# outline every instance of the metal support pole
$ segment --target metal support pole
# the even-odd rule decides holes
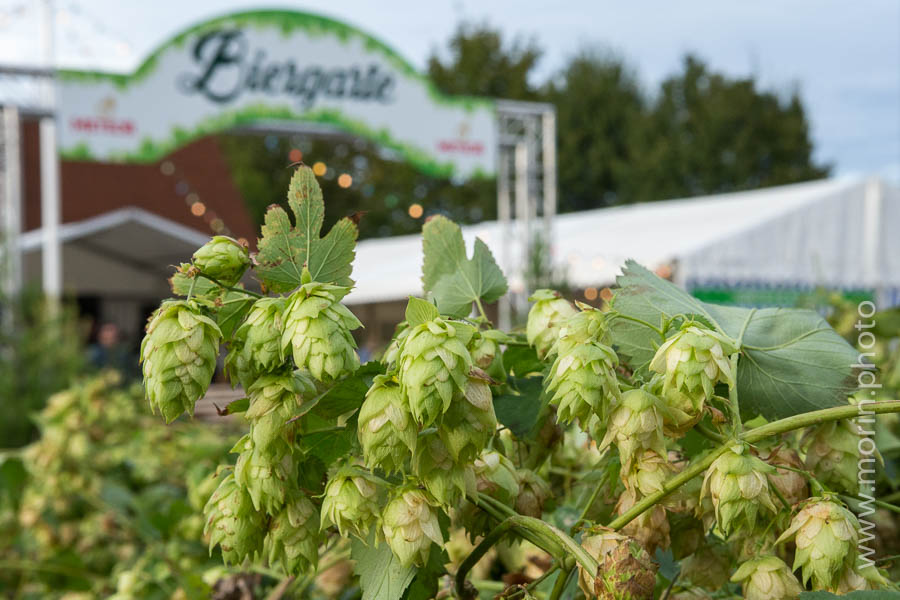
[[[863,201],[862,264],[864,285],[872,286],[875,304],[880,307],[884,306],[884,277],[882,277],[881,248],[882,196],[881,182],[876,178],[871,178],[866,182]]]
[[[48,117],[40,120],[40,164],[41,186],[41,216],[43,237],[42,260],[42,277],[44,294],[49,298],[58,300],[61,296],[62,286],[61,245],[59,236],[60,208],[59,166],[56,137],[56,124],[54,118]]]
[[[509,155],[501,146],[497,151],[498,169],[497,179],[498,201],[498,220],[500,224],[501,264],[504,273],[510,274],[513,262],[510,251],[511,241],[511,216],[509,170]],[[506,294],[498,301],[498,324],[501,329],[508,331],[511,327],[511,302],[510,295]]]
[[[21,170],[20,119],[18,109],[10,106],[2,109],[3,148],[2,165],[3,178],[2,197],[0,201],[0,213],[2,213],[2,246],[4,259],[2,269],[4,297],[10,298],[16,295],[21,288],[22,280],[22,272],[21,251],[19,247],[19,238],[22,228],[21,205]]]
[[[553,227],[553,222],[557,209],[557,182],[556,159],[556,124],[554,111],[545,111],[542,116],[542,159],[543,181],[543,243],[547,253],[548,269],[552,263],[554,246]]]
[[[511,288],[514,293],[514,300],[517,312],[521,314],[527,307],[527,286],[526,277],[529,259],[531,220],[531,204],[529,194],[529,159],[528,144],[524,142],[518,142],[515,147],[515,207],[517,231],[517,240],[519,244]]]

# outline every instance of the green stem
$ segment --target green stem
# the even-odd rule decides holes
[[[767,477],[768,482],[770,490],[774,492],[786,510],[791,511],[791,506],[787,500],[784,496],[772,482],[771,477]]]
[[[212,282],[225,290],[232,291],[245,294],[257,298],[263,298],[264,296],[255,292],[241,288],[225,285],[218,280],[200,271],[198,271],[196,275],[204,278]],[[197,280],[195,276],[194,281]],[[192,283],[192,289],[193,287],[193,281]]]
[[[559,574],[554,584],[549,600],[559,600],[566,587],[569,577],[572,573],[572,569],[567,570],[562,570]],[[591,571],[596,574],[597,570]]]
[[[28,560],[5,560],[0,562],[0,569],[4,569],[24,571],[30,571],[50,573],[72,577],[86,579],[103,579],[102,575],[97,574],[75,568],[43,562],[40,563]]]
[[[486,313],[480,298],[476,298],[475,301],[478,311],[482,319],[489,325],[491,325],[491,321],[487,318]]]
[[[661,329],[641,319],[626,315],[614,310],[610,312],[610,318],[620,318],[634,322],[642,325],[651,329],[656,332],[662,337],[664,338],[664,330]]]
[[[734,436],[739,436],[744,428],[741,420],[737,384],[737,371],[740,352],[735,352],[729,359],[731,370],[731,382],[729,382],[729,404],[732,420],[732,431]]]
[[[694,428],[697,432],[710,440],[720,444],[725,442],[728,438],[721,434],[708,428],[704,425],[698,423]]]
[[[872,502],[874,505],[896,513],[900,514],[900,507],[890,503],[875,499],[862,498],[857,496],[847,495],[842,494],[841,497],[845,500],[852,500],[858,502]]]
[[[192,278],[188,293],[186,299],[186,301],[190,301],[193,293],[196,282],[196,277],[195,277],[193,278]]]
[[[602,481],[600,484],[596,485],[582,511],[578,520],[574,523],[570,529],[570,535],[574,534],[578,526],[586,520],[587,515],[598,497],[600,492],[603,487]]]

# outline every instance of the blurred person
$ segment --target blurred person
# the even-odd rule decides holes
[[[118,371],[127,378],[136,377],[136,358],[131,355],[126,345],[122,343],[120,330],[117,324],[111,322],[107,322],[100,325],[97,331],[95,341],[87,349],[89,363],[96,369],[103,369],[110,368]]]

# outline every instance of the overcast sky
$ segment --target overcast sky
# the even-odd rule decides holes
[[[432,49],[443,47],[459,20],[487,21],[511,36],[533,37],[546,51],[538,72],[539,81],[553,75],[580,46],[594,45],[615,50],[634,66],[647,90],[653,90],[661,79],[677,70],[684,52],[696,52],[716,69],[737,76],[755,73],[766,87],[786,93],[798,88],[808,108],[818,159],[835,164],[837,174],[878,173],[900,181],[900,2],[893,0],[820,0],[743,2],[715,0],[644,1],[430,0],[311,0],[304,2],[261,3],[250,0],[58,0],[57,60],[63,65],[118,70],[133,69],[147,53],[183,28],[206,18],[239,9],[291,8],[320,13],[347,22],[378,37],[422,69]],[[38,0],[0,0],[0,63],[32,63],[38,60]]]

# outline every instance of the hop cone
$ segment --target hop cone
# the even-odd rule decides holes
[[[196,401],[206,392],[215,370],[221,331],[213,320],[201,314],[197,305],[191,302],[170,300],[163,303],[150,319],[141,347],[140,359],[143,364],[144,383],[151,407],[154,412],[158,409],[168,424],[186,411],[192,415]]]
[[[859,521],[846,507],[836,501],[822,497],[816,497],[807,501],[791,522],[790,526],[779,538],[776,543],[781,543],[793,538],[796,546],[793,569],[802,569],[804,586],[811,578],[815,589],[828,589],[836,586],[845,568],[854,566],[857,554]]]
[[[773,514],[777,513],[768,481],[767,476],[775,472],[775,468],[748,453],[745,449],[738,446],[728,450],[714,461],[707,470],[701,492],[701,500],[707,496],[711,497],[718,529],[726,536],[739,531],[752,532],[761,513],[767,511]]]
[[[261,374],[276,371],[284,361],[281,343],[285,302],[284,298],[262,298],[254,302],[241,326],[235,330],[232,348],[226,359],[226,366],[231,374],[238,379],[245,389]]]
[[[622,469],[621,476],[627,488],[638,491],[643,496],[647,496],[662,490],[665,482],[673,473],[674,469],[666,457],[659,454],[653,449],[643,449],[638,452],[635,458],[630,464],[630,470]]]
[[[321,529],[335,525],[341,535],[351,532],[361,539],[366,539],[370,527],[375,523],[380,511],[378,501],[378,490],[374,482],[360,471],[348,466],[339,470],[329,481],[325,489],[321,512],[322,518]]]
[[[801,444],[806,452],[806,468],[812,472],[818,480],[833,490],[855,495],[859,492],[859,469],[860,465],[859,434],[851,420],[841,420],[821,424],[808,430],[804,436]]]
[[[536,291],[528,300],[535,303],[531,308],[528,315],[526,333],[528,343],[535,348],[539,358],[544,359],[549,355],[556,341],[559,330],[565,320],[576,314],[575,308],[557,292],[546,289]]]
[[[497,330],[486,330],[478,333],[470,343],[470,352],[474,365],[484,370],[489,376],[498,381],[505,381],[506,371],[504,367],[500,345],[506,337],[504,333]]]
[[[585,426],[593,414],[605,419],[607,405],[612,401],[618,399],[620,395],[615,369],[618,364],[618,358],[612,348],[590,339],[584,340],[582,328],[573,328],[569,334],[565,328],[560,333],[559,341],[557,345],[558,355],[551,368],[547,388],[553,395],[551,401],[557,408],[559,421],[570,423],[577,419]],[[569,320],[576,320],[587,312],[583,312]]]
[[[464,397],[453,401],[447,412],[443,415],[438,432],[444,445],[455,462],[460,463],[471,463],[487,445],[497,428],[497,421],[493,406],[493,400],[489,384],[483,377],[470,377],[466,387]]]
[[[795,469],[802,469],[803,465],[796,451],[785,447],[780,447],[766,458],[766,462],[775,467],[777,471],[768,477],[770,482],[791,506],[795,505],[809,497],[809,487],[805,476],[800,473],[779,467],[786,466]]]
[[[418,428],[401,393],[399,385],[389,376],[381,375],[375,377],[360,410],[358,421],[358,434],[366,464],[371,468],[379,467],[390,473],[402,470],[406,461],[415,450],[418,432]]]
[[[412,462],[413,470],[416,476],[435,499],[445,506],[449,506],[457,504],[467,491],[468,470],[464,464],[457,463],[440,437],[435,431],[421,437],[418,441]]]
[[[300,413],[304,400],[310,400],[316,395],[316,389],[312,380],[300,370],[291,374],[277,375],[262,375],[246,390],[250,400],[250,405],[244,416],[251,422],[250,436],[255,448],[262,452],[274,455],[284,451],[284,446],[275,444],[284,438],[283,433],[289,420]]]
[[[666,456],[665,441],[663,433],[663,414],[662,405],[658,398],[643,389],[638,388],[624,392],[621,396],[621,401],[610,414],[607,432],[600,445],[601,449],[615,443],[619,450],[623,470],[627,472],[631,469],[631,463],[642,450],[649,449],[654,451],[660,456]]]
[[[432,425],[438,417],[448,410],[454,398],[464,394],[468,381],[468,375],[472,367],[472,360],[466,345],[472,333],[472,328],[466,325],[452,323],[441,318],[437,318],[414,327],[403,342],[399,358],[400,363],[399,376],[402,390],[408,401],[412,413],[418,423],[424,427]]]
[[[444,542],[439,524],[435,501],[428,493],[412,487],[399,488],[395,495],[385,508],[382,515],[382,527],[385,538],[392,551],[404,567],[424,565],[427,561],[432,541],[442,547]]]
[[[665,507],[661,504],[657,504],[632,520],[621,531],[630,536],[640,543],[648,552],[655,555],[657,549],[668,549],[671,543],[670,533],[671,528]],[[624,514],[634,506],[640,498],[637,492],[626,488],[620,496],[616,506],[616,513],[620,515]]]
[[[871,563],[866,563],[862,560],[858,559],[855,567],[845,567],[836,586],[828,590],[839,595],[847,594],[854,591],[877,590],[889,587],[891,582],[884,573]]]
[[[743,562],[731,578],[731,582],[742,583],[743,597],[748,600],[789,600],[798,597],[803,590],[796,578],[786,564],[776,556],[768,555]]]
[[[203,272],[226,286],[233,286],[239,281],[250,264],[249,252],[247,248],[232,238],[218,235],[214,237],[195,252],[193,256],[193,264]]]
[[[239,487],[232,474],[228,474],[221,482],[205,506],[204,511],[207,521],[203,532],[210,537],[210,552],[215,545],[219,545],[226,563],[239,564],[247,557],[252,557],[262,549],[265,524],[265,514],[255,510],[248,494]]]
[[[359,366],[359,358],[355,350],[356,344],[350,332],[361,326],[359,320],[339,301],[349,292],[349,288],[314,282],[303,285],[289,297],[284,316],[284,329],[281,340],[283,350],[292,352],[294,363],[299,368],[306,368],[318,381],[331,381],[356,370]]]
[[[484,493],[511,507],[514,506],[520,491],[517,473],[515,467],[509,459],[495,450],[484,451],[474,463],[474,469],[477,491]]]
[[[582,547],[599,562],[598,574],[587,574],[579,564],[579,585],[587,598],[595,597],[604,600],[651,600],[656,581],[656,567],[647,551],[639,544],[626,536],[599,528],[585,535],[582,539]]]
[[[294,575],[315,569],[318,561],[319,531],[319,514],[312,502],[304,495],[296,493],[284,507],[274,515],[269,526],[269,532],[265,539],[265,550],[270,563],[280,563],[285,572]]]
[[[400,349],[405,339],[409,334],[411,330],[407,322],[403,321],[397,325],[394,336],[385,350],[382,358],[382,362],[387,365],[393,365],[398,362],[400,354]]]
[[[581,545],[587,553],[600,563],[619,546],[629,541],[628,537],[611,530],[600,527],[596,527],[585,532],[581,539]],[[599,583],[599,573],[589,573],[578,563],[579,575],[579,586],[587,599],[596,596],[595,586]]]
[[[720,382],[728,383],[733,380],[734,375],[731,371],[729,356],[736,351],[731,341],[717,332],[691,325],[671,336],[657,351],[650,364],[650,369],[665,376],[663,386],[664,394],[674,393],[683,395],[690,399],[694,412],[702,410],[704,402],[713,396],[715,383]],[[689,407],[682,406],[682,410]]]
[[[270,514],[276,514],[285,503],[288,492],[293,490],[293,483],[296,478],[296,469],[289,445],[282,440],[277,440],[265,448],[256,445],[251,434],[246,434],[231,451],[239,454],[234,471],[235,480],[249,493],[253,506]]]
[[[545,480],[531,470],[525,469],[520,469],[517,474],[519,493],[516,498],[515,509],[517,513],[536,518],[541,518],[545,503],[552,494],[549,486]]]

